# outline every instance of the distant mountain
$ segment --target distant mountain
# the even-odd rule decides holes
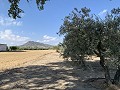
[[[33,41],[28,41],[28,42],[24,44],[19,46],[21,48],[26,48],[37,49],[35,48],[39,49],[43,49],[41,48],[46,49],[53,47],[52,45],[41,43]]]

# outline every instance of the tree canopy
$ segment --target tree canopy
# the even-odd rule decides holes
[[[86,8],[82,8],[79,12],[79,10],[75,8],[70,15],[65,17],[64,22],[60,29],[59,33],[60,35],[64,35],[64,39],[62,44],[61,45],[63,46],[64,50],[62,54],[64,58],[69,58],[73,61],[78,60],[76,61],[83,62],[85,57],[89,55],[97,54],[100,58],[100,64],[103,68],[105,72],[105,75],[106,81],[109,85],[111,82],[111,80],[109,72],[109,67],[108,62],[114,61],[116,62],[117,60],[117,64],[113,66],[115,66],[118,67],[116,73],[119,75],[115,75],[114,80],[115,82],[113,83],[117,83],[119,81],[120,71],[120,63],[119,65],[120,59],[119,60],[120,54],[120,10],[119,8],[111,10],[111,13],[108,13],[105,18],[106,19],[102,19],[93,14],[90,14],[90,9]]]

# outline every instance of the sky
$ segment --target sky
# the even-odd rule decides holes
[[[103,18],[108,11],[109,13],[111,9],[119,7],[120,3],[120,0],[111,0],[113,1],[107,0],[53,0],[47,1],[44,7],[44,10],[40,11],[38,10],[36,5],[35,0],[30,0],[30,2],[29,3],[25,2],[28,0],[21,0],[20,3],[20,8],[26,13],[22,14],[21,13],[22,18],[14,20],[15,19],[9,18],[7,10],[9,9],[9,5],[8,0],[0,0],[0,43],[10,45],[8,46],[17,45],[21,45],[27,42],[28,41],[34,41],[43,43],[47,44],[56,45],[63,40],[63,36],[60,36],[56,33],[59,32],[59,31],[60,26],[63,24],[63,20],[65,16],[69,15],[74,8],[76,8],[79,10],[84,7],[90,8],[92,14],[95,14]]]

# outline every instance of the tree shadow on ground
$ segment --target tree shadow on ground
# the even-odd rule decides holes
[[[89,78],[93,78],[104,77],[104,75],[102,71],[99,72],[95,67],[93,69],[95,70],[85,70],[74,67],[74,69],[69,63],[65,61],[66,62],[59,62],[51,63],[44,65],[33,65],[24,67],[16,68],[8,70],[5,71],[0,73],[0,90],[14,90],[18,89],[23,90],[58,90],[102,90],[105,88],[99,85],[104,83],[104,81],[103,79],[101,83],[97,82],[97,86],[96,87],[96,82],[92,83],[86,82]],[[87,62],[92,65],[94,63],[92,62]],[[96,63],[98,63],[97,61]],[[97,66],[98,68],[98,65]],[[93,84],[95,85],[92,85]]]

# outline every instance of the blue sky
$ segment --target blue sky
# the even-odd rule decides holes
[[[23,9],[25,13],[23,14],[21,19],[14,20],[8,17],[8,13],[7,11],[9,7],[9,2],[8,4],[7,0],[0,0],[0,43],[5,43],[9,45],[20,45],[30,40],[54,45],[59,44],[57,43],[62,42],[62,38],[64,37],[58,37],[60,36],[56,34],[59,30],[60,26],[63,24],[63,20],[65,16],[69,15],[74,8],[78,8],[79,9],[83,7],[87,7],[91,9],[91,13],[93,13],[102,17],[113,8],[115,8],[119,7],[120,3],[120,0],[111,0],[113,1],[105,0],[51,0],[47,2],[46,3],[44,7],[46,8],[42,11],[39,11],[36,6],[35,1],[36,0],[31,0],[28,4],[25,0],[21,0],[20,4],[20,8],[22,8]]]

